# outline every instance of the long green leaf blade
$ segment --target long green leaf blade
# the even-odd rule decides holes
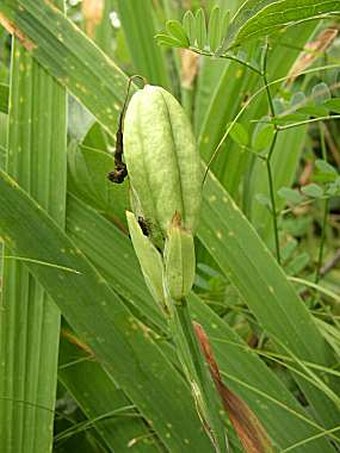
[[[150,84],[161,85],[165,88],[170,88],[170,82],[166,67],[166,63],[163,49],[156,44],[154,37],[157,31],[154,21],[154,13],[151,0],[145,0],[142,2],[137,2],[133,0],[118,0],[118,5],[120,16],[125,34],[125,38],[127,42],[134,66],[134,70],[139,74],[147,78]]]
[[[133,0],[118,0],[119,11],[126,39],[134,66],[135,71],[142,76],[146,77],[149,83],[161,85],[169,89],[170,83],[166,67],[163,49],[156,44],[154,37],[157,31],[155,27],[153,16],[154,13],[151,0],[146,0],[140,2]]]
[[[12,252],[5,247],[2,303],[3,307],[0,318],[1,330],[0,350],[2,369],[0,377],[0,451],[25,451],[29,452],[48,451],[52,446],[53,414],[56,389],[60,316],[59,310],[23,265],[14,258],[5,258]],[[13,44],[12,60],[7,165],[8,170],[41,204],[60,225],[64,225],[66,190],[66,100],[65,91],[34,59],[16,40]]]
[[[181,451],[189,445],[193,451],[212,451],[212,447],[201,426],[188,388],[181,376],[165,357],[150,335],[146,334],[144,325],[137,320],[125,307],[121,300],[109,287],[104,279],[84,257],[81,252],[26,194],[2,171],[0,171],[0,202],[2,209],[0,228],[8,246],[24,259],[32,272],[53,296],[62,313],[79,336],[95,353],[98,359],[144,415],[164,444],[172,451]],[[25,224],[20,220],[25,217]]]
[[[17,32],[26,48],[31,51],[35,59],[51,73],[62,85],[67,86],[75,97],[82,101],[91,112],[95,114],[100,123],[109,130],[115,130],[117,115],[125,96],[127,76],[79,29],[58,10],[52,7],[50,3],[32,0],[18,1],[8,0],[0,5],[0,23],[13,32],[13,22]]]
[[[266,331],[285,353],[289,350],[299,359],[326,366],[333,366],[334,359],[333,355],[318,329],[312,317],[299,299],[292,287],[268,250],[260,240],[252,226],[248,222],[237,206],[228,194],[211,175],[205,184],[202,216],[198,234],[200,239],[213,256],[216,261],[225,274],[235,286]],[[328,427],[334,427],[340,412],[316,387],[312,387],[307,381],[298,379],[299,383],[314,406],[317,418]]]
[[[274,0],[247,0],[241,7],[236,14],[231,23],[223,47],[223,51],[252,39],[267,36],[285,26],[292,25],[292,23],[319,18],[325,15],[340,15],[339,1],[335,0],[328,0],[324,1],[316,0],[284,0],[280,1]]]
[[[80,347],[71,336],[68,342],[68,335],[64,335],[61,341],[60,350],[60,364],[58,374],[61,381],[77,402],[87,416],[89,428],[94,426],[108,447],[113,451],[127,451],[130,444],[136,452],[148,452],[159,451],[157,447],[157,436],[150,437],[150,433],[141,415],[137,412],[133,403],[126,397],[124,393],[113,381],[98,362]]]

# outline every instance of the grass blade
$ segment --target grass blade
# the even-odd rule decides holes
[[[164,54],[162,50],[156,43],[154,38],[156,31],[153,16],[153,9],[151,0],[145,0],[141,3],[134,0],[118,0],[118,5],[121,19],[127,42],[134,66],[134,70],[139,74],[147,78],[149,83],[161,85],[165,88],[170,88],[170,83],[165,62]]]

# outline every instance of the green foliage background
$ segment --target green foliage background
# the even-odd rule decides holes
[[[5,452],[88,451],[215,451],[200,423],[190,388],[184,378],[167,322],[146,288],[127,233],[125,211],[128,207],[128,184],[112,187],[105,177],[113,164],[114,139],[129,74],[142,74],[150,83],[162,85],[179,98],[191,119],[203,161],[207,162],[216,154],[203,189],[203,203],[197,243],[198,264],[196,284],[189,300],[192,318],[202,324],[210,339],[225,383],[246,402],[262,422],[277,451],[333,452],[339,439],[339,269],[335,268],[339,247],[339,125],[339,46],[337,38],[327,51],[314,54],[314,63],[292,83],[286,83],[289,71],[307,42],[315,41],[324,28],[335,23],[339,14],[338,1],[298,1],[247,1],[235,15],[239,2],[195,2],[106,0],[99,15],[87,15],[89,4],[6,0],[0,4],[1,39],[0,94],[0,230],[2,237],[2,308],[0,314],[0,450]],[[216,6],[231,10],[231,22],[224,32],[215,33],[219,25]],[[188,39],[180,22],[188,7],[195,13],[193,35]],[[190,47],[199,57],[191,60],[192,79],[185,71],[186,56],[175,47]],[[243,451],[238,440],[226,420],[231,451]],[[300,184],[302,170],[312,164],[309,184]],[[160,32],[162,40],[171,47],[158,46],[155,37]],[[8,30],[17,35],[10,40]]]

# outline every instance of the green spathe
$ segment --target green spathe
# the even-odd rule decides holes
[[[159,304],[164,303],[163,278],[163,263],[161,255],[151,241],[143,233],[133,213],[128,211],[126,213],[130,235],[137,257],[139,261],[144,278],[149,290],[155,301],[159,303]]]
[[[124,123],[124,153],[131,185],[134,196],[138,198],[138,205],[144,218],[148,220],[151,226],[165,237],[175,213],[179,213],[182,220],[182,225],[187,231],[194,232],[196,228],[201,200],[202,175],[199,156],[190,123],[182,107],[172,95],[162,88],[157,86],[146,85],[143,89],[138,91],[132,97],[127,110]],[[151,231],[152,237],[155,231]]]

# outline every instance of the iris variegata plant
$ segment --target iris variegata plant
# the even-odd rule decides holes
[[[226,451],[225,434],[219,410],[220,405],[213,384],[205,366],[194,332],[186,299],[194,283],[195,271],[195,259],[194,236],[197,227],[202,195],[203,172],[199,155],[190,123],[182,107],[175,98],[161,87],[147,85],[133,95],[127,109],[124,122],[124,154],[130,182],[131,203],[133,211],[127,213],[130,235],[147,285],[153,297],[161,306],[168,317],[181,364],[191,386],[199,417],[217,451]],[[143,218],[143,229],[139,220]]]

